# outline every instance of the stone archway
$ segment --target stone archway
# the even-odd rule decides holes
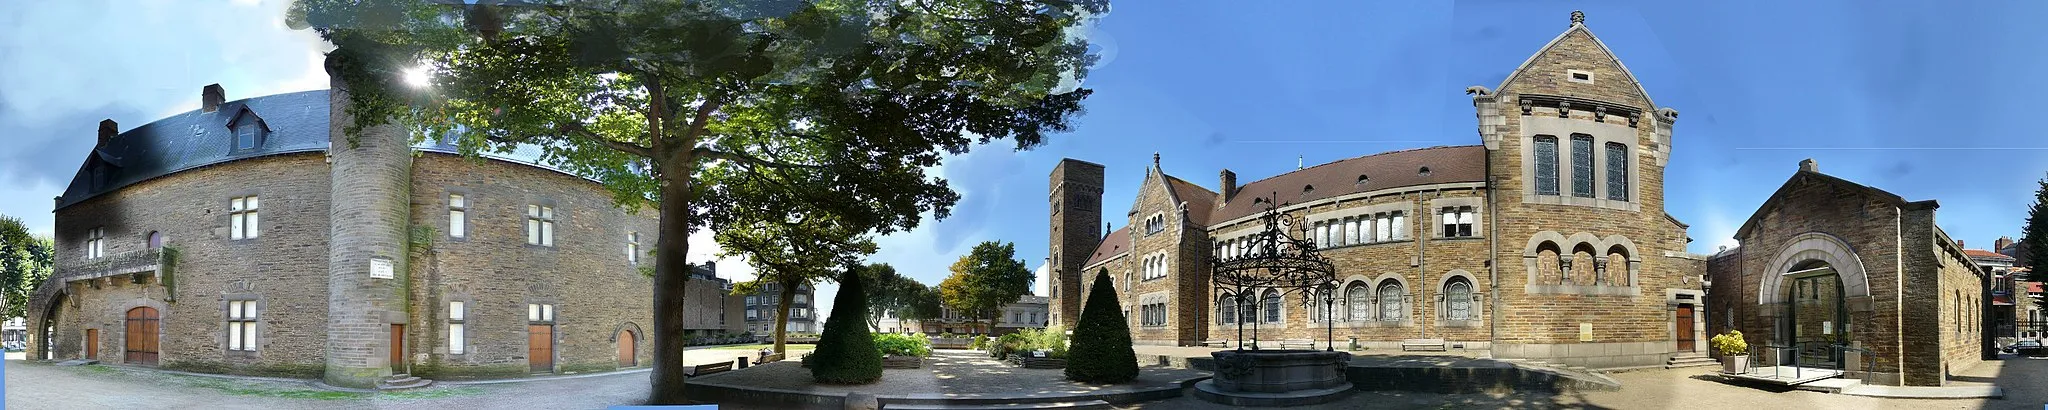
[[[1768,274],[1762,275],[1758,289],[1758,305],[1770,305],[1786,302],[1788,293],[1781,288],[1786,281],[1781,274],[1791,272],[1802,264],[1815,261],[1821,262],[1834,269],[1841,281],[1842,295],[1848,302],[1850,311],[1869,311],[1869,285],[1863,264],[1853,248],[1836,236],[1820,232],[1808,232],[1796,235],[1765,267]]]

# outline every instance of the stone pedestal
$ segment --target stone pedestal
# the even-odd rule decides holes
[[[1352,356],[1347,352],[1333,352],[1306,350],[1213,351],[1216,369],[1213,379],[1196,383],[1196,396],[1204,400],[1224,404],[1243,406],[1290,406],[1325,403],[1339,399],[1351,393],[1353,386],[1344,374]]]

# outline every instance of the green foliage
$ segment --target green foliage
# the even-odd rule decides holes
[[[2048,281],[2048,265],[2042,262],[2048,260],[2048,178],[2043,178],[2039,183],[2034,201],[2029,208],[2025,224],[2022,228],[2022,235],[2018,242],[2020,249],[2024,254],[2018,255],[2032,267],[2026,279],[2030,281]],[[2038,299],[2042,302],[2048,302],[2048,299]]]
[[[1069,380],[1091,383],[1121,383],[1136,379],[1138,372],[1130,331],[1120,311],[1120,305],[1107,270],[1099,271],[1091,287],[1073,335],[1073,344],[1065,373]]]
[[[181,259],[181,251],[176,247],[164,244],[159,250],[159,269],[162,279],[162,284],[166,292],[165,299],[174,303],[177,299],[178,266]]]
[[[922,357],[930,355],[930,343],[927,338],[902,334],[886,333],[873,334],[874,341],[877,348],[883,355],[902,356],[914,356]]]
[[[6,301],[4,312],[0,312],[0,321],[6,318],[25,317],[28,304],[35,291],[53,272],[54,245],[49,238],[34,236],[20,219],[0,214],[0,291],[4,291]]]
[[[834,298],[834,305],[842,313],[833,315],[827,320],[816,350],[808,361],[814,380],[819,383],[838,384],[860,384],[872,382],[880,378],[882,371],[882,353],[877,346],[877,339],[869,334],[865,317],[866,312],[863,282],[860,275],[850,271],[842,276],[840,288]]]
[[[976,335],[972,341],[971,348],[977,350],[983,350],[987,348],[989,339],[986,335]]]
[[[935,290],[909,277],[900,275],[892,266],[884,263],[875,263],[866,266],[861,270],[870,285],[868,294],[870,328],[878,328],[880,318],[889,313],[893,313],[899,320],[918,320],[933,319],[940,315],[938,298]]]
[[[1710,346],[1724,356],[1748,355],[1748,345],[1742,333],[1736,330],[1731,330],[1727,332],[1710,338]]]
[[[996,318],[1000,316],[1002,307],[1015,302],[1021,297],[1028,294],[1035,277],[1022,260],[1014,259],[1015,253],[1014,244],[991,241],[977,244],[968,255],[964,255],[950,267],[952,274],[940,284],[939,289],[942,304],[975,319],[987,319],[987,328],[993,330]]]

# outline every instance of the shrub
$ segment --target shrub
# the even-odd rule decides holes
[[[841,286],[834,299],[835,311],[844,313],[832,315],[824,326],[824,333],[818,343],[809,363],[814,380],[819,383],[842,384],[857,384],[873,382],[882,375],[882,354],[877,348],[875,339],[868,333],[866,315],[868,310],[860,272],[850,268],[840,279]]]
[[[972,348],[978,350],[986,350],[989,339],[986,335],[977,335],[972,342]]]
[[[1065,373],[1069,380],[1090,383],[1123,383],[1134,379],[1139,375],[1130,332],[1120,311],[1120,306],[1107,270],[1102,268],[1095,278],[1075,330]]]
[[[1748,346],[1741,332],[1735,330],[1731,330],[1726,333],[1712,337],[1710,340],[1710,345],[1723,356],[1735,356],[1748,354]]]
[[[875,334],[873,336],[876,347],[883,355],[924,357],[930,355],[930,344],[927,338],[898,334]]]
[[[1010,333],[1002,336],[996,339],[993,343],[995,347],[991,352],[996,359],[1004,359],[1010,354],[1020,351],[1026,344],[1026,339],[1022,333]]]

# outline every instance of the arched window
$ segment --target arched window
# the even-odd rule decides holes
[[[1279,293],[1275,290],[1268,289],[1264,294],[1263,299],[1263,305],[1264,313],[1263,320],[1268,323],[1278,323],[1281,319],[1281,298]]]
[[[1369,320],[1373,317],[1370,308],[1371,293],[1365,284],[1357,282],[1353,282],[1346,291],[1346,303],[1348,307],[1348,319],[1354,321],[1365,320]]]
[[[1241,295],[1233,299],[1238,307],[1238,317],[1240,321],[1249,322],[1257,320],[1257,306],[1251,295]]]
[[[1378,302],[1380,306],[1380,314],[1379,319],[1383,321],[1400,321],[1405,319],[1405,307],[1402,300],[1404,291],[1398,281],[1388,280],[1382,283],[1378,290]]]
[[[163,235],[157,231],[151,231],[147,237],[147,249],[160,249],[163,245]]]
[[[1445,286],[1444,293],[1446,299],[1445,312],[1445,320],[1472,320],[1472,295],[1471,284],[1462,276],[1451,277]]]
[[[1235,309],[1232,308],[1232,295],[1226,294],[1218,298],[1216,304],[1217,313],[1216,314],[1221,324],[1230,324],[1235,323]]]

